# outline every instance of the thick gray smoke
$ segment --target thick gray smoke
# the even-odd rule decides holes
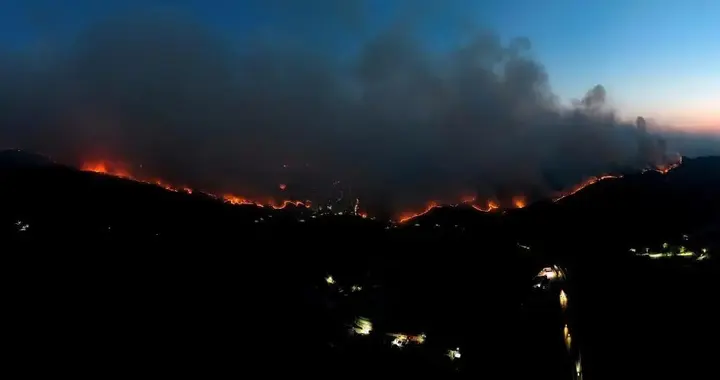
[[[502,199],[520,193],[536,197],[606,171],[641,167],[664,160],[662,147],[638,118],[637,126],[622,124],[605,104],[605,88],[597,85],[571,107],[561,107],[552,93],[544,67],[532,58],[530,41],[521,37],[505,44],[493,33],[470,31],[448,48],[431,47],[414,31],[421,12],[406,14],[381,33],[369,32],[362,13],[345,7],[332,10],[331,27],[310,17],[296,17],[278,31],[265,24],[256,32],[239,35],[218,32],[175,11],[134,12],[99,22],[79,34],[71,43],[57,42],[40,50],[1,53],[0,67],[0,140],[3,145],[33,149],[72,164],[101,159],[126,162],[135,172],[217,192],[233,192],[252,196],[281,197],[278,183],[288,184],[286,193],[296,198],[320,200],[340,194],[401,207],[433,199],[451,202],[469,194]],[[337,2],[317,1],[317,7]]]

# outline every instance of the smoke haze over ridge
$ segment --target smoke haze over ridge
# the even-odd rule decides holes
[[[608,171],[662,163],[665,153],[657,138],[630,123],[621,122],[606,104],[605,88],[595,85],[570,108],[559,105],[543,66],[533,58],[531,41],[521,37],[504,43],[499,37],[425,3],[397,13],[385,28],[371,27],[361,1],[336,2],[323,0],[304,3],[274,0],[265,2],[249,1],[254,12],[282,12],[292,15],[284,25],[261,23],[238,33],[214,29],[186,13],[168,7],[123,12],[93,23],[71,39],[32,50],[0,52],[0,144],[45,152],[63,162],[78,164],[84,161],[105,160],[122,162],[151,176],[216,192],[230,192],[253,197],[280,197],[278,183],[289,184],[286,193],[297,199],[323,200],[339,188],[365,199],[378,200],[400,207],[436,200],[452,202],[473,193],[484,199],[519,194],[540,195]],[[424,40],[418,31],[425,22],[438,22],[437,18],[456,19],[462,30],[450,48],[439,48]]]

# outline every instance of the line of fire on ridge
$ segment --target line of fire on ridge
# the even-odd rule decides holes
[[[399,223],[404,223],[421,216],[425,215],[435,209],[445,207],[456,207],[464,205],[469,205],[474,209],[481,212],[490,212],[500,209],[499,205],[494,200],[489,200],[485,207],[473,203],[475,199],[471,198],[456,204],[440,204],[433,202],[427,205],[423,211],[415,213],[404,213],[398,220]],[[573,195],[586,188],[592,185],[605,180],[622,178],[622,175],[610,175],[606,175],[591,177],[567,190],[561,192],[553,198],[551,198],[552,202],[558,202],[563,199]],[[653,168],[644,169],[642,173],[650,171],[666,174],[682,164],[682,156],[678,156],[678,161],[672,164],[664,165]],[[516,195],[513,199],[513,205],[515,209],[524,208],[527,204],[524,197]]]
[[[145,179],[137,177],[120,166],[110,165],[105,161],[85,162],[79,170],[93,172],[157,186],[172,192],[180,192],[191,194],[196,190],[186,186],[173,186],[160,179]],[[407,212],[400,215],[397,220],[398,223],[404,223],[428,213],[437,208],[446,207],[470,206],[476,211],[488,213],[500,209],[500,205],[491,199],[484,205],[476,203],[475,197],[466,197],[456,204],[440,204],[432,201],[422,212]],[[278,203],[273,201],[261,202],[230,194],[218,195],[203,193],[209,196],[234,205],[251,205],[259,207],[267,207],[275,209],[283,209],[290,206],[310,208],[310,201],[304,201],[284,200]],[[620,179],[622,175],[603,175],[589,178],[552,198],[552,202],[557,202],[574,194],[598,182],[610,179]],[[676,163],[645,170],[642,172],[653,171],[665,174],[682,164],[682,156]],[[527,206],[526,198],[522,196],[514,196],[512,200],[513,208],[519,209]],[[285,191],[285,184],[279,184],[280,189]],[[363,217],[367,217],[367,214],[359,213]]]
[[[102,174],[125,179],[141,183],[149,184],[157,186],[169,191],[193,194],[195,190],[187,186],[177,186],[171,185],[165,181],[158,179],[145,179],[135,176],[125,169],[111,165],[104,161],[98,161],[94,162],[87,162],[82,165],[80,170]],[[283,209],[290,206],[303,207],[310,207],[310,201],[304,201],[284,200],[278,203],[271,200],[265,203],[230,194],[217,195],[208,193],[203,193],[204,195],[221,200],[234,205],[250,205],[260,207],[269,207],[275,209]],[[281,183],[280,188],[284,191],[285,185]]]

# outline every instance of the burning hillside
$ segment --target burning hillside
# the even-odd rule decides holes
[[[510,206],[506,208],[501,208],[495,200],[489,200],[484,204],[475,203],[475,198],[468,198],[457,204],[444,205],[433,202],[427,205],[423,211],[419,212],[407,212],[401,215],[398,220],[401,224],[415,218],[426,214],[437,208],[444,207],[457,207],[461,205],[469,205],[475,210],[482,212],[492,212],[496,210],[510,209],[514,208],[519,209],[526,207],[526,198],[522,196],[514,196]],[[603,176],[592,177],[566,190],[560,192],[551,198],[552,202],[558,202],[581,191],[582,190],[601,181],[622,178],[622,175],[601,175]],[[673,169],[682,164],[682,157],[678,156],[677,162],[660,166],[656,168],[647,169],[642,172],[652,171],[663,174],[667,174]]]
[[[191,194],[195,191],[187,186],[173,186],[162,180],[156,179],[149,179],[131,174],[127,169],[124,169],[125,165],[115,163],[114,165],[104,161],[98,161],[84,163],[79,170],[107,175],[143,183],[155,185],[172,192],[183,192]],[[207,195],[224,201],[234,205],[253,205],[259,207],[270,207],[276,209],[282,209],[289,206],[302,207],[309,207],[310,201],[303,201],[283,200],[279,202],[271,201],[263,202],[242,197],[230,194],[217,195],[204,193]]]
[[[191,240],[213,241],[227,239],[273,239],[282,236],[293,241],[324,245],[345,240],[346,244],[369,244],[387,239],[405,241],[409,244],[429,239],[480,239],[477,244],[487,244],[488,238],[531,246],[550,241],[573,245],[581,241],[619,241],[631,247],[636,246],[635,239],[650,239],[670,233],[681,234],[698,230],[717,218],[717,186],[718,160],[686,159],[677,170],[662,169],[643,173],[627,174],[622,178],[589,180],[552,199],[526,198],[522,210],[509,201],[481,201],[468,197],[452,205],[436,203],[420,211],[390,218],[380,214],[365,215],[360,200],[345,208],[278,200],[267,202],[257,199],[208,194],[204,191],[175,186],[167,181],[127,170],[132,166],[107,163],[86,164],[84,172],[60,164],[14,167],[0,165],[0,198],[10,231],[22,228],[22,236],[86,236],[89,230],[92,237],[137,244],[135,237],[150,238],[159,243],[176,244]],[[595,226],[602,220],[613,220],[603,226]]]
[[[403,212],[397,218],[397,222],[403,223],[426,214],[435,209],[443,207],[450,207],[467,206],[477,211],[485,213],[510,209],[521,209],[528,205],[526,197],[519,195],[512,197],[506,208],[501,206],[498,201],[492,199],[482,202],[478,201],[475,197],[465,197],[455,204],[442,204],[435,202],[429,203],[422,212]],[[191,194],[195,191],[187,186],[175,186],[159,179],[145,178],[133,174],[128,171],[126,165],[101,161],[87,162],[81,166],[81,170],[107,175],[158,186],[172,192],[182,192]],[[216,195],[208,194],[210,196],[234,205],[253,205],[259,207],[270,207],[276,209],[282,209],[289,206],[302,207],[308,207],[312,206],[312,201],[283,200],[277,201],[272,199],[264,201],[251,199],[231,194]],[[573,195],[589,186],[601,181],[622,178],[622,175],[601,175],[603,176],[592,177],[558,194],[552,198],[552,202],[558,202],[565,198]],[[683,163],[680,156],[675,163],[645,170],[666,174]],[[353,213],[357,215],[366,215],[358,209],[359,200],[355,203]],[[280,188],[284,189],[285,184],[279,184]]]
[[[78,163],[88,158],[121,158],[125,163],[144,166],[94,168],[160,185],[178,184],[218,194],[236,190],[246,196],[219,196],[231,202],[284,206],[284,199],[321,201],[341,198],[348,204],[360,197],[366,210],[387,209],[390,214],[435,199],[439,204],[464,203],[481,210],[522,207],[592,175],[609,172],[626,172],[664,163],[668,145],[661,137],[650,132],[642,117],[635,124],[620,119],[609,105],[604,87],[588,83],[590,90],[575,102],[558,102],[542,63],[537,61],[528,38],[517,38],[506,43],[500,36],[484,31],[463,32],[448,38],[446,50],[438,51],[420,32],[401,23],[367,34],[346,36],[356,42],[341,54],[311,38],[289,48],[276,39],[255,40],[253,35],[227,35],[198,21],[161,11],[139,12],[98,20],[48,51],[40,68],[31,57],[13,53],[17,65],[1,65],[0,76],[13,79],[0,88],[0,98],[14,101],[0,116],[0,142],[50,154],[60,162]],[[326,25],[298,15],[301,29],[316,30]],[[473,202],[460,202],[467,194],[475,197]],[[283,25],[266,25],[268,32]]]
[[[242,322],[266,352],[281,349],[271,360],[305,354],[325,372],[329,363],[340,371],[361,361],[376,374],[396,363],[399,377],[411,370],[433,373],[420,367],[427,362],[453,374],[487,372],[485,367],[468,370],[491,337],[507,362],[498,368],[530,360],[528,376],[549,363],[574,363],[554,356],[586,349],[591,337],[603,334],[612,348],[625,336],[626,321],[606,316],[628,308],[647,298],[647,293],[631,292],[618,278],[636,281],[643,292],[662,293],[666,287],[647,284],[667,284],[686,287],[678,302],[706,305],[711,298],[694,279],[714,268],[718,234],[709,234],[710,241],[696,240],[695,227],[716,223],[720,204],[720,159],[687,159],[677,170],[630,174],[612,181],[601,177],[568,190],[562,202],[534,204],[530,198],[522,211],[507,210],[495,203],[484,204],[469,197],[426,217],[401,225],[384,221],[326,214],[317,208],[275,211],[267,207],[233,206],[197,191],[171,186],[116,163],[85,164],[85,172],[59,165],[0,166],[0,235],[18,256],[32,252],[73,252],[47,255],[39,275],[35,265],[17,278],[20,290],[34,285],[37,291],[24,298],[41,307],[36,314],[44,318],[48,291],[57,293],[57,305],[86,315],[85,307],[119,319],[101,326],[127,326],[128,313],[117,313],[117,297],[146,316],[150,306],[167,313],[169,297],[179,306],[168,313],[188,317],[188,310],[202,311],[192,322],[207,317],[209,322],[195,336],[225,336]],[[238,315],[228,315],[238,308],[227,303],[241,291],[244,306]],[[651,282],[644,279],[648,270],[673,266]],[[597,316],[597,325],[573,323],[577,315]],[[604,302],[578,315],[589,304],[588,291]],[[296,328],[288,344],[277,346],[287,337],[288,315]],[[489,317],[486,310],[474,311],[477,298],[497,312]],[[668,295],[659,295],[657,313],[667,312]],[[151,332],[158,329],[152,316],[139,321]],[[656,330],[648,327],[639,342],[651,342]],[[173,343],[179,329],[171,328],[166,341]],[[638,320],[645,326],[653,313],[644,313]],[[207,334],[207,327],[220,324],[217,334]],[[68,307],[68,298],[89,294]],[[538,283],[527,281],[543,267]],[[45,327],[25,314],[21,320]],[[618,322],[618,329],[607,328],[607,320]],[[488,269],[478,273],[478,257]],[[682,323],[678,336],[693,324]],[[15,310],[28,311],[25,300]],[[100,330],[93,327],[87,333],[95,337]],[[267,330],[278,336],[269,343]],[[497,329],[505,324],[519,327],[512,329]],[[96,300],[110,300],[107,308]],[[639,257],[627,251],[635,246]],[[478,325],[479,316],[489,323]],[[84,322],[73,314],[68,319]]]

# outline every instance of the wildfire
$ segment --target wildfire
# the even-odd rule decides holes
[[[678,160],[675,163],[671,164],[667,164],[658,166],[655,168],[649,170],[653,170],[662,174],[666,174],[672,170],[676,168],[682,164],[682,156],[678,156]]]
[[[479,205],[477,204],[473,204],[472,207],[474,209],[481,212],[490,212],[499,208],[499,205],[495,202],[491,200],[487,202],[486,206]]]
[[[142,179],[133,175],[121,164],[105,162],[106,161],[101,161],[97,162],[86,162],[81,166],[81,170],[103,174],[126,179],[148,184],[156,185],[169,191],[178,192],[183,192],[191,194],[193,190],[186,186],[182,186],[178,187],[170,185],[163,181],[158,179]]]
[[[557,202],[565,198],[575,194],[589,186],[605,180],[623,178],[619,175],[608,175],[610,174],[596,177],[592,177],[572,187],[568,190],[562,192],[551,200]],[[489,212],[501,208],[497,202],[490,200],[484,205],[475,203],[475,197],[464,197],[459,204],[444,205],[447,207],[456,207],[461,204],[469,205],[474,209],[481,212]],[[426,207],[424,211],[415,213],[403,213],[398,222],[403,223],[426,214],[432,210],[444,206],[433,202]],[[682,164],[682,157],[678,155],[678,159],[674,164],[662,165],[652,169],[648,169],[642,172],[650,170],[665,174],[676,168]],[[523,196],[516,196],[511,199],[513,207],[519,209],[527,206],[527,199]]]
[[[116,167],[110,168],[106,162],[88,162],[90,163],[85,163],[81,166],[81,170],[110,175],[122,178],[130,179],[135,180],[127,171],[121,168]]]
[[[160,180],[141,178],[132,174],[124,165],[112,163],[107,161],[84,162],[80,170],[94,172],[158,186],[173,192],[183,192],[191,194],[194,190],[185,186],[176,187]],[[454,204],[442,205],[436,202],[430,202],[421,212],[406,212],[401,214],[397,221],[403,223],[424,215],[437,208],[444,207],[457,207],[463,205],[467,205],[480,212],[488,213],[501,208],[499,203],[494,200],[489,200],[483,203],[476,203],[476,197],[469,196],[461,198],[460,203]],[[230,194],[219,196],[208,194],[230,204],[237,205],[251,205],[276,209],[283,209],[290,206],[301,207],[310,207],[310,201],[300,201],[284,200],[278,203],[272,200],[263,202]],[[604,175],[590,178],[557,195],[552,201],[557,202],[601,181],[622,178],[618,175]],[[652,170],[665,175],[682,164],[682,159],[680,155],[675,163],[659,166],[645,171]],[[511,198],[512,208],[521,209],[528,205],[526,197],[518,195]],[[355,210],[355,214],[367,219],[368,215]],[[278,184],[279,189],[283,191],[287,189],[287,184]]]
[[[426,214],[435,209],[443,207],[458,207],[462,205],[468,205],[474,209],[481,212],[490,212],[497,209],[501,206],[496,202],[491,200],[484,205],[474,203],[476,199],[473,197],[463,197],[460,203],[454,204],[442,205],[436,202],[430,202],[422,212],[407,212],[402,214],[398,219],[398,223],[403,223]]]
[[[454,204],[442,205],[435,202],[430,202],[422,212],[407,212],[402,214],[398,219],[398,223],[403,223],[426,214],[435,209],[443,207],[458,207],[462,205],[468,205],[477,211],[486,213],[500,208],[500,205],[496,201],[490,200],[483,204],[479,204],[475,203],[475,197],[463,197],[460,203]],[[521,208],[525,206],[524,201],[518,202],[514,201],[516,208]]]
[[[553,202],[557,202],[569,196],[573,195],[589,186],[604,180],[613,179],[618,179],[622,176],[608,175],[604,175],[597,177],[592,177],[571,188],[570,190],[562,193],[558,196],[553,199]]]
[[[410,220],[426,214],[433,210],[434,209],[441,207],[441,206],[434,202],[430,202],[426,207],[424,211],[417,213],[405,213],[401,215],[399,219],[398,218],[399,223],[404,223]]]
[[[130,180],[137,182],[155,185],[170,191],[177,192],[193,193],[192,189],[186,186],[177,187],[157,179],[145,179],[134,175],[122,165],[105,161],[84,162],[80,170],[98,173]],[[253,205],[259,207],[270,207],[274,209],[283,209],[290,206],[303,207],[309,207],[309,202],[304,202],[287,200],[277,203],[273,201],[269,201],[264,203],[231,194],[227,194],[220,196],[210,195],[233,205]],[[286,185],[280,185],[283,191]]]

